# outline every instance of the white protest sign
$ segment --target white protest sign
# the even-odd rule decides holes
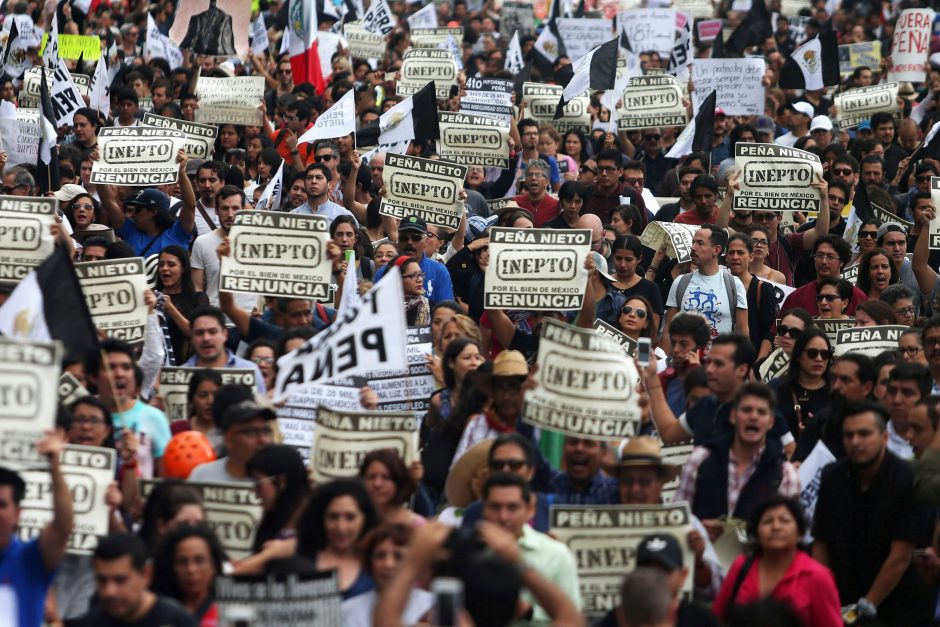
[[[940,216],[936,216],[928,225],[928,244],[930,249],[940,249]],[[940,198],[940,177],[931,176],[931,195],[935,206],[939,206]]]
[[[36,164],[41,137],[41,128],[38,109],[34,109],[21,107],[17,108],[10,103],[5,103],[13,114],[9,117],[0,117],[0,146],[7,154],[8,165],[27,164]],[[1,103],[0,107],[7,108]]]
[[[332,278],[332,263],[327,253],[329,220],[322,216],[304,215],[267,211],[241,211],[236,214],[229,236],[232,254],[222,257],[219,290],[255,294],[265,294],[295,298],[306,298],[322,301],[329,300]]]
[[[251,3],[246,3],[242,0],[187,0],[176,7],[169,35],[170,39],[178,44],[180,48],[190,50],[195,54],[223,57],[237,57],[245,60],[250,53],[249,42]]]
[[[214,601],[218,607],[219,625],[255,625],[292,627],[302,625],[309,627],[331,627],[344,624],[337,570],[299,574],[279,575],[219,576],[215,578]]]
[[[260,76],[215,78],[200,76],[196,85],[196,94],[199,99],[199,107],[195,110],[196,122],[208,124],[228,124],[252,126],[260,126],[262,122],[261,108],[265,87],[265,78]]]
[[[144,300],[144,295],[147,285],[143,258],[137,258],[107,260],[79,263],[74,266],[95,327],[104,332],[110,337],[133,343],[143,342],[147,324],[148,308]]]
[[[666,75],[650,75],[632,78],[621,99],[621,105],[618,109],[618,130],[632,130],[686,125],[688,121],[687,109],[684,104],[681,90],[674,76]]]
[[[926,79],[927,61],[930,50],[931,31],[934,14],[933,9],[904,9],[897,20],[894,30],[891,49],[891,65],[888,72],[888,80],[895,81],[922,82]]]
[[[818,190],[809,186],[822,176],[822,165],[819,157],[813,153],[792,148],[770,144],[754,144],[738,142],[735,148],[735,165],[740,173],[740,190],[734,194],[732,209],[744,211],[794,211],[813,212],[820,210],[821,198]]]
[[[797,289],[796,288],[764,279],[759,280],[770,285],[774,291],[774,301],[776,305],[775,309],[778,311],[782,306],[787,296],[788,296]]]
[[[263,514],[261,504],[255,493],[253,482],[237,483],[223,483],[197,482],[186,480],[185,485],[194,489],[201,494],[206,515],[206,522],[219,539],[229,558],[235,560],[243,559],[252,554],[252,545],[254,536]],[[146,498],[160,480],[141,479],[141,495]]]
[[[427,355],[433,353],[432,336],[430,327],[408,327],[407,332],[407,358],[408,366],[406,370],[394,371],[385,370],[365,373],[364,377],[380,399],[377,408],[382,411],[402,411],[425,412],[429,406],[429,400],[436,388],[434,377],[427,360]],[[326,405],[335,409],[342,409],[331,405]]]
[[[385,39],[383,35],[370,32],[363,28],[360,22],[351,22],[344,25],[344,35],[347,41],[351,57],[358,58],[378,60],[384,58],[386,47]]]
[[[654,221],[648,224],[641,235],[641,243],[656,252],[665,246],[667,255],[671,258],[676,259],[678,263],[684,263],[690,261],[691,247],[694,234],[700,227],[692,225]]]
[[[60,343],[29,342],[0,338],[0,465],[13,469],[46,464],[36,450],[36,443],[44,436],[44,431],[54,429],[58,403],[57,389],[62,357],[62,347]]]
[[[449,50],[433,48],[431,49],[412,49],[404,54],[401,69],[401,77],[397,86],[397,94],[404,96],[416,95],[430,80],[434,82],[436,99],[449,99],[451,92],[451,87],[456,86],[457,72],[456,63],[453,56]]]
[[[468,77],[465,84],[466,90],[460,102],[460,112],[489,116],[510,123],[512,115],[512,105],[511,98],[513,90],[513,84],[511,80],[486,78]]]
[[[22,108],[37,108],[39,104],[41,84],[41,73],[45,71],[47,83],[47,87],[51,90],[55,74],[54,69],[37,66],[33,66],[26,71],[23,76],[23,84],[17,98],[18,106]]]
[[[676,18],[676,10],[671,8],[641,8],[618,13],[617,22],[619,30],[626,33],[634,52],[655,51],[662,55],[667,55],[672,48],[675,40]]]
[[[115,477],[116,449],[73,445],[66,445],[60,455],[60,467],[72,498],[72,508],[74,521],[66,551],[70,554],[91,555],[98,543],[98,537],[108,535],[110,509],[104,500],[108,487]],[[20,504],[21,509],[17,527],[17,535],[21,541],[28,541],[38,537],[42,530],[54,517],[52,477],[46,470],[27,470],[20,473],[27,485],[26,496]]]
[[[765,62],[763,58],[728,59],[694,59],[692,63],[692,80],[694,85],[693,100],[695,113],[712,91],[717,91],[717,107],[722,108],[729,115],[762,115],[764,111],[765,91],[762,82],[765,70]]]
[[[622,332],[606,322],[600,319],[595,319],[593,323],[593,329],[600,335],[610,339],[619,344],[627,355],[632,356],[636,353],[637,341]]]
[[[554,119],[555,112],[563,91],[562,86],[526,82],[523,86],[523,98],[526,104],[526,111],[529,116],[541,124],[552,124],[561,134],[573,129],[588,132],[591,126],[590,101],[589,97],[585,95],[573,98],[564,106],[562,118]]]
[[[383,36],[388,35],[394,28],[398,20],[393,13],[385,0],[375,0],[370,3],[369,8],[362,17],[361,24],[364,29],[372,33],[379,34]]]
[[[825,333],[830,341],[831,345],[835,346],[837,342],[838,333],[843,330],[854,329],[856,324],[854,318],[832,319],[824,319],[818,318],[814,320],[814,324]]]
[[[714,16],[714,7],[711,0],[675,0],[674,5],[676,8],[688,13],[691,17],[702,20],[706,20]]]
[[[383,180],[387,194],[381,198],[380,214],[401,219],[416,214],[428,223],[453,229],[457,228],[464,210],[464,203],[459,197],[468,168],[447,161],[427,159],[386,153]]]
[[[418,450],[418,421],[415,414],[406,412],[341,412],[318,406],[311,450],[310,466],[314,480],[318,483],[323,483],[339,478],[357,476],[364,457],[370,452],[379,449],[391,448],[397,451],[407,466],[416,458]]]
[[[807,529],[811,529],[818,498],[822,471],[827,465],[836,461],[835,457],[820,439],[809,455],[802,463],[798,469],[799,482],[801,487],[800,500],[807,523]],[[807,530],[807,537],[811,543],[812,539]]]
[[[146,126],[175,129],[183,133],[185,137],[183,149],[189,158],[207,160],[211,159],[219,126],[203,124],[159,116],[152,113],[145,113],[142,119],[142,124]]]
[[[159,389],[164,402],[165,413],[169,421],[186,420],[190,418],[189,411],[189,404],[187,395],[190,382],[194,373],[207,369],[188,367],[171,367],[165,366],[160,369]],[[221,377],[223,385],[228,384],[239,384],[254,389],[256,385],[256,371],[252,368],[221,368],[215,370]]]
[[[487,116],[457,112],[439,111],[440,138],[437,142],[437,150],[442,159],[456,164],[489,167],[496,167],[505,169],[509,167],[509,147],[508,143],[510,123]]]
[[[770,353],[760,365],[757,372],[761,381],[767,382],[784,375],[789,366],[790,361],[788,355],[784,352],[782,348],[776,348]]]
[[[500,37],[506,40],[511,39],[517,31],[521,35],[535,33],[535,13],[534,0],[503,0],[499,23],[500,29]]]
[[[879,326],[859,327],[839,330],[836,335],[835,350],[835,355],[842,355],[848,353],[862,353],[874,358],[884,351],[897,350],[900,335],[910,327],[899,325],[877,325]]]
[[[269,39],[263,16],[260,13],[252,23],[250,35],[251,35],[251,51],[255,54],[264,54],[268,49],[270,45]]]
[[[550,510],[550,534],[567,545],[576,559],[584,613],[590,615],[604,614],[615,609],[621,603],[620,593],[623,577],[636,567],[636,554],[642,539],[653,534],[672,534],[683,551],[683,564],[694,564],[694,556],[689,548],[687,537],[692,528],[692,519],[687,502],[667,505],[635,506],[552,506]],[[692,591],[692,578],[686,576],[682,591],[689,596]]]
[[[694,443],[690,440],[671,444],[667,444],[660,441],[661,449],[661,455],[663,464],[675,466],[681,469],[688,460],[695,447]],[[672,503],[681,478],[681,471],[671,480],[663,484],[662,489],[660,493],[664,503]]]
[[[456,41],[462,41],[464,36],[464,32],[462,27],[450,28],[435,28],[413,28],[411,31],[411,43],[414,48],[438,48],[442,44],[446,44],[448,37],[452,37]]]
[[[139,187],[172,184],[177,182],[180,167],[176,160],[178,152],[186,145],[186,135],[176,129],[141,126],[125,127],[111,127],[100,129],[98,136],[99,159],[94,161],[90,178],[90,183]]]
[[[68,406],[80,398],[90,395],[90,393],[71,372],[65,371],[59,378],[58,391],[59,401],[63,406]]]
[[[490,231],[490,261],[485,272],[484,304],[487,309],[519,309],[549,311],[577,310],[581,307],[587,280],[587,272],[584,268],[584,261],[590,249],[591,233],[586,229],[532,229],[493,227]]]
[[[575,62],[595,48],[610,40],[613,35],[611,20],[594,18],[563,18],[556,18],[558,32],[562,39],[570,59]]]
[[[18,282],[52,253],[55,247],[50,228],[55,222],[57,200],[51,198],[12,196],[0,196],[0,266],[0,283],[9,284]]]
[[[360,307],[349,307],[343,316],[295,350],[278,359],[277,399],[283,398],[294,386],[345,376],[351,376],[378,369],[403,370],[407,368],[406,342],[406,318],[402,305],[404,298],[399,268],[395,267],[385,273],[372,289],[363,296]]]
[[[869,119],[876,113],[881,112],[896,113],[898,109],[897,100],[898,82],[891,82],[848,90],[837,93],[834,100],[838,113],[839,129],[845,129],[855,127],[861,122]]]
[[[314,383],[296,387],[289,392],[284,405],[278,407],[277,414],[278,428],[283,439],[282,443],[297,448],[306,463],[310,456],[310,448],[313,438],[317,409],[322,406],[342,411],[364,411],[360,399],[360,388],[349,385],[338,385]]]
[[[59,59],[59,63],[54,75],[53,81],[51,85],[50,99],[56,120],[56,126],[60,127],[72,124],[75,112],[80,108],[85,106],[82,91],[78,88],[63,59]],[[86,75],[83,81],[87,91],[87,87],[90,80]]]
[[[158,58],[166,59],[171,68],[181,67],[184,61],[184,57],[182,51],[170,38],[162,33],[151,14],[148,13],[147,27],[144,48],[144,57],[148,60]]]
[[[615,440],[635,436],[638,430],[641,411],[635,399],[635,386],[639,376],[633,361],[617,343],[591,330],[578,328],[550,319],[544,319],[538,354],[537,388],[526,391],[523,420],[531,425],[581,438]]]

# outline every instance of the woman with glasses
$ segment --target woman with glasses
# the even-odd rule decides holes
[[[652,313],[652,306],[647,298],[637,295],[626,299],[619,312],[617,319],[617,325],[620,331],[636,342],[641,338],[649,338],[655,347],[658,328],[655,324],[655,319]],[[657,346],[654,350],[658,365],[663,371],[667,364],[667,354]]]
[[[908,328],[900,334],[898,341],[898,349],[904,361],[910,363],[918,363],[927,366],[929,365],[924,350],[924,346],[922,336],[922,332],[920,328]]]
[[[832,277],[822,277],[816,284],[816,301],[820,319],[828,320],[835,319],[849,319],[850,317],[843,312],[850,301],[852,293],[851,285],[845,279],[836,279]]]
[[[276,374],[275,366],[276,360],[276,348],[274,343],[264,338],[259,338],[250,343],[246,349],[243,357],[254,363],[259,369],[262,375],[269,397],[273,397],[274,381]]]
[[[857,264],[862,255],[877,249],[877,240],[878,230],[881,225],[881,221],[874,218],[870,218],[862,221],[857,234],[857,243],[858,253],[854,254],[849,265]]]
[[[778,400],[777,413],[785,418],[794,438],[798,438],[808,420],[830,404],[830,375],[829,370],[833,355],[833,351],[826,333],[816,327],[806,329],[796,340],[791,356],[789,367],[785,375],[770,382],[770,386],[776,391]]]
[[[750,237],[753,245],[752,254],[752,260],[748,268],[749,273],[757,278],[783,285],[786,285],[786,278],[783,273],[766,265],[770,241],[770,231],[764,218],[765,214],[761,213],[760,224],[751,224],[742,231]],[[758,220],[756,211],[752,216],[752,222]]]
[[[391,263],[400,269],[403,286],[407,326],[429,326],[431,322],[430,305],[428,298],[424,294],[424,275],[417,260],[412,257],[400,256]]]
[[[379,522],[401,524],[414,528],[425,524],[426,520],[406,507],[412,497],[417,491],[419,483],[423,477],[423,467],[420,460],[416,459],[410,466],[406,465],[398,451],[391,448],[372,450],[364,458],[359,470],[359,476],[362,480],[375,508]]]
[[[762,381],[769,381],[779,376],[788,368],[790,357],[793,351],[796,341],[807,328],[814,328],[813,318],[803,308],[796,308],[786,312],[777,324],[774,339],[774,350],[758,366],[756,370]]]
[[[75,234],[96,231],[106,231],[110,227],[100,223],[102,212],[98,201],[94,199],[90,193],[82,192],[69,201],[65,209],[64,214],[72,228],[73,234],[72,236],[75,240]]]
[[[898,324],[909,326],[913,326],[919,313],[916,309],[913,303],[913,293],[911,289],[902,284],[896,284],[890,286],[882,292],[879,299],[891,306],[894,310],[898,320]]]
[[[628,299],[635,296],[643,297],[649,305],[648,310],[653,328],[657,333],[663,309],[661,290],[655,283],[637,274],[636,270],[643,257],[644,249],[640,240],[636,235],[628,234],[615,238],[611,251],[611,257],[614,274],[613,280],[606,289],[610,292]]]
[[[859,261],[859,270],[856,284],[859,289],[863,291],[870,300],[876,300],[889,285],[897,284],[900,280],[898,270],[885,250],[877,248],[862,255]]]
[[[774,289],[771,285],[756,279],[749,270],[753,258],[754,244],[752,238],[739,233],[729,238],[727,250],[725,254],[725,263],[732,274],[740,280],[745,288],[748,306],[749,333],[752,344],[758,348],[758,358],[762,359],[771,353],[773,336],[771,332],[777,309]]]

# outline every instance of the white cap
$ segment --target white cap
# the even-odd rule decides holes
[[[811,118],[815,115],[815,109],[809,102],[800,102],[792,103],[791,107],[798,112],[803,114]]]
[[[812,121],[810,127],[810,131],[818,130],[822,130],[831,131],[833,127],[831,120],[826,116],[816,116]]]

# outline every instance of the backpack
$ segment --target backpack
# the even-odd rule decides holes
[[[722,267],[718,269],[722,277],[726,292],[729,298],[729,309],[731,313],[732,330],[736,325],[736,318],[735,314],[737,299],[737,291],[733,276],[728,269]],[[681,276],[677,281],[676,302],[680,304],[691,282],[694,273],[690,272]]]

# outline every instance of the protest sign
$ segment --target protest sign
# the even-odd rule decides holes
[[[818,318],[814,320],[814,324],[826,334],[829,340],[831,345],[836,346],[838,338],[838,333],[842,330],[854,329],[856,324],[854,318],[830,319],[822,319]]]
[[[17,98],[18,106],[22,108],[37,108],[39,104],[41,78],[40,73],[44,71],[46,74],[47,85],[51,87],[54,81],[55,71],[51,68],[46,68],[39,66],[32,66],[24,74],[22,79],[23,83]]]
[[[397,22],[397,18],[392,12],[386,0],[373,0],[363,16],[361,22],[361,26],[367,31],[385,36],[389,34],[394,29]]]
[[[148,308],[144,300],[144,293],[147,288],[143,257],[77,263],[74,267],[95,327],[110,337],[133,343],[143,342],[147,324]]]
[[[214,601],[218,608],[219,625],[258,625],[288,627],[333,627],[343,623],[337,570],[294,575],[217,576],[215,580]]]
[[[93,61],[101,57],[101,47],[102,39],[94,35],[84,35],[59,33],[56,39],[58,56],[63,59]],[[48,43],[49,34],[44,32],[39,54],[43,54]]]
[[[413,28],[411,31],[411,43],[414,48],[437,48],[448,41],[448,37],[453,37],[454,40],[459,42],[463,40],[464,35],[464,31],[463,27],[457,27],[453,28],[443,27],[438,28]]]
[[[347,308],[343,316],[299,347],[278,359],[278,372],[275,397],[278,401],[295,386],[343,376],[351,376],[378,369],[403,370],[407,367],[406,348],[406,322],[402,303],[404,299],[399,268],[395,267],[386,272],[370,291],[365,294],[360,305]]]
[[[372,59],[376,60],[383,59],[386,51],[386,43],[383,35],[368,31],[362,27],[361,23],[357,21],[344,24],[344,33],[350,52],[351,57],[355,58]]]
[[[788,368],[790,363],[789,356],[784,352],[782,348],[775,348],[759,366],[757,374],[761,380],[767,382],[784,374]]]
[[[822,471],[829,464],[836,461],[835,457],[821,439],[812,450],[808,457],[803,461],[797,471],[801,488],[800,501],[807,524],[807,529],[811,529],[816,506],[817,505]],[[807,530],[806,538],[811,544],[812,538]]]
[[[240,560],[252,554],[252,542],[263,513],[260,501],[257,497],[252,482],[238,483],[224,483],[196,482],[188,480],[184,483],[201,494],[206,515],[206,522],[218,537],[229,559]],[[142,479],[140,482],[141,494],[146,499],[160,480]]]
[[[460,112],[481,115],[486,115],[510,123],[513,115],[511,97],[514,87],[512,81],[503,79],[468,77],[465,84],[465,93],[460,102]]]
[[[538,354],[537,388],[526,392],[523,420],[531,425],[581,438],[616,440],[637,435],[641,413],[636,401],[634,388],[639,377],[633,360],[627,356],[619,344],[590,330],[577,328],[551,319],[544,319]]]
[[[632,356],[636,353],[637,342],[613,326],[600,319],[595,319],[593,323],[593,328],[598,334],[608,338],[619,344],[627,355]]]
[[[511,198],[502,198],[498,199],[489,199],[486,201],[490,216],[508,207],[518,207],[518,203]]]
[[[683,551],[683,564],[694,564],[694,558],[686,539],[692,529],[691,516],[687,502],[678,504],[641,506],[552,506],[550,510],[550,534],[568,546],[576,560],[584,613],[591,615],[605,614],[620,605],[620,591],[624,575],[636,568],[636,554],[642,539],[651,534],[672,534]],[[692,578],[687,576],[683,585],[683,594],[692,595]]]
[[[618,13],[617,18],[618,32],[626,33],[631,46],[637,53],[641,51],[655,51],[662,55],[668,55],[674,44],[676,27],[676,10],[672,8],[640,8]]]
[[[931,9],[904,9],[897,20],[893,35],[891,50],[891,65],[888,72],[888,81],[898,81],[921,82],[926,79],[927,61],[930,49],[931,26],[935,12]]]
[[[329,299],[332,280],[332,263],[327,253],[329,220],[322,216],[264,211],[241,211],[236,214],[229,235],[231,254],[222,257],[219,279],[219,289],[223,291],[302,298],[324,301]]]
[[[190,418],[187,394],[190,381],[194,373],[205,368],[185,367],[172,367],[166,366],[160,369],[160,378],[159,389],[164,402],[165,414],[170,422],[177,420],[186,420]],[[256,371],[252,368],[220,368],[215,371],[221,376],[223,384],[240,384],[254,389],[256,385]]]
[[[860,264],[856,263],[851,265],[844,268],[842,274],[842,278],[848,281],[853,285],[857,285],[857,281],[859,270],[859,265]]]
[[[859,327],[842,329],[837,332],[834,349],[837,356],[849,353],[861,353],[874,358],[884,351],[897,350],[899,336],[909,327],[901,325],[877,325],[879,326]]]
[[[418,421],[415,414],[406,412],[341,412],[321,406],[318,409],[311,450],[310,466],[314,480],[318,483],[324,483],[338,478],[355,476],[359,472],[363,459],[369,452],[380,449],[391,448],[397,451],[408,467],[416,457],[418,449]]]
[[[251,22],[250,40],[251,52],[257,55],[263,55],[270,47],[270,43],[263,15],[259,14],[255,20]]]
[[[709,20],[696,21],[696,34],[699,42],[704,43],[713,41],[722,30],[723,22],[721,19],[713,19]]]
[[[839,56],[840,74],[844,77],[852,74],[856,68],[863,67],[867,67],[873,70],[877,70],[880,66],[881,58],[881,40],[839,45]]]
[[[0,103],[0,150],[7,152],[7,161],[8,165],[29,164],[36,164],[41,137],[41,128],[38,109],[15,107],[10,102],[6,108]]]
[[[398,95],[407,96],[414,95],[419,91],[430,81],[434,82],[436,99],[450,99],[452,87],[456,87],[457,70],[454,58],[449,50],[439,49],[423,49],[410,49],[404,55],[401,68],[401,78],[398,83],[397,90]]]
[[[821,203],[819,190],[809,186],[822,177],[822,166],[819,157],[813,153],[783,146],[768,144],[739,143],[735,145],[735,165],[740,173],[740,188],[733,198],[732,209],[744,211],[758,210],[767,211],[819,211]]]
[[[115,477],[116,449],[74,445],[65,445],[60,456],[60,467],[72,498],[73,525],[66,550],[72,554],[91,555],[98,543],[98,537],[108,535],[110,509],[104,500],[108,487]],[[21,509],[17,527],[17,534],[20,540],[25,542],[38,537],[42,530],[54,517],[52,476],[45,470],[28,470],[19,472],[26,484],[26,496],[19,505]]]
[[[172,118],[168,118],[149,113],[145,113],[142,119],[142,124],[146,126],[175,129],[183,133],[185,137],[183,148],[187,156],[192,159],[211,160],[218,131],[218,127],[214,125],[200,124]]]
[[[684,263],[690,261],[692,240],[696,231],[700,228],[696,225],[691,225],[653,221],[648,224],[641,235],[641,243],[656,252],[665,246],[667,255],[671,258],[676,259],[678,263]]]
[[[490,231],[490,262],[485,271],[484,303],[486,309],[521,309],[547,311],[578,310],[581,306],[587,279],[584,261],[590,249],[591,233],[586,229],[530,229],[493,227]]]
[[[54,198],[46,197],[0,196],[0,283],[6,284],[17,283],[54,251],[54,243],[51,232],[51,225],[55,224],[56,206],[57,202]]]
[[[940,214],[928,223],[928,240],[930,249],[940,249]],[[931,195],[935,206],[940,206],[936,203],[940,202],[940,177],[931,176]]]
[[[694,85],[693,102],[695,113],[712,91],[717,91],[717,106],[721,108],[729,115],[762,115],[764,111],[765,91],[762,82],[765,70],[765,62],[763,58],[725,59],[696,59],[692,62],[692,80]]]
[[[697,20],[696,24],[706,21],[714,16],[714,9],[711,0],[675,0],[674,5],[677,9],[684,11]]]
[[[618,130],[627,130],[658,128],[666,126],[685,126],[688,121],[687,110],[683,102],[681,90],[674,76],[668,75],[633,77],[621,99],[621,105],[618,109]]]
[[[169,32],[170,39],[182,49],[190,49],[193,53],[213,56],[246,58],[250,53],[248,34],[251,29],[250,21],[251,3],[247,3],[242,0],[187,0],[176,8],[172,26]]]
[[[229,124],[251,126],[262,126],[262,115],[261,108],[265,87],[265,78],[260,76],[216,78],[200,76],[196,85],[196,94],[199,99],[199,106],[195,111],[196,122],[207,124]]]
[[[600,18],[570,18],[563,17],[555,19],[558,32],[562,39],[570,59],[575,62],[595,48],[608,41],[614,37],[611,20]]]
[[[428,409],[430,397],[436,389],[434,377],[427,360],[427,354],[433,354],[432,335],[429,327],[408,327],[407,332],[407,370],[388,370],[368,372],[364,376],[370,386],[377,394],[379,401],[377,408],[383,411],[406,411],[423,412]],[[342,408],[327,404],[331,408],[338,409]]]
[[[464,212],[464,203],[459,197],[467,170],[466,166],[443,161],[386,153],[383,175],[386,192],[381,201],[380,214],[401,219],[410,215],[417,215],[430,224],[456,229]]]
[[[59,403],[64,406],[68,406],[78,399],[91,394],[88,391],[71,372],[66,371],[59,377],[58,390]]]
[[[99,159],[94,161],[90,178],[91,184],[105,184],[140,187],[171,184],[177,182],[180,167],[176,160],[179,150],[184,148],[186,137],[180,130],[142,126],[128,127],[111,127],[101,129],[98,134]]]
[[[306,463],[310,456],[310,448],[313,438],[317,409],[321,406],[343,411],[363,411],[360,401],[360,388],[352,385],[337,385],[313,383],[294,388],[288,394],[284,405],[278,407],[277,414],[278,428],[283,439],[281,443],[297,448]]]
[[[840,130],[855,127],[862,121],[869,120],[876,113],[882,112],[897,113],[898,109],[897,101],[898,83],[892,82],[853,89],[837,93],[835,97],[835,105],[838,111],[838,121]]]
[[[62,348],[60,343],[30,342],[0,338],[0,465],[14,469],[44,464],[35,448],[45,431],[54,429],[58,404],[57,390],[62,356]]]
[[[79,89],[77,80],[71,75],[66,66],[64,60],[59,59],[59,63],[53,74],[53,79],[49,87],[50,97],[57,128],[72,124],[75,112],[80,108],[85,106],[84,96],[87,92],[87,88],[90,81],[90,77],[84,76],[81,80],[84,85],[84,90]]]
[[[775,308],[778,312],[783,304],[787,296],[796,290],[796,288],[764,279],[759,280],[770,285],[774,291],[774,301],[776,306]]]
[[[672,444],[667,444],[660,442],[661,448],[661,457],[664,464],[675,466],[681,469],[688,460],[695,447],[693,442],[690,440]],[[664,503],[672,503],[674,495],[678,487],[682,473],[676,475],[673,479],[663,484],[663,486],[660,492]]]
[[[520,36],[528,34],[534,34],[535,28],[534,0],[503,0],[499,23],[500,29],[500,37],[508,41],[518,32]]]
[[[585,95],[576,97],[567,102],[563,110],[562,118],[554,119],[555,112],[563,91],[562,86],[526,82],[523,86],[523,98],[528,116],[534,119],[541,124],[553,124],[560,133],[564,133],[570,130],[580,130],[586,133],[591,130],[591,117],[589,109],[590,98]]]
[[[462,165],[471,166],[497,167],[505,169],[509,167],[509,147],[508,143],[510,123],[487,116],[457,112],[439,111],[440,138],[437,142],[437,150],[443,160]]]

